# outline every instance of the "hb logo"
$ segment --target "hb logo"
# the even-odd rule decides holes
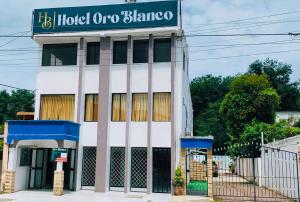
[[[46,11],[43,16],[42,13],[39,13],[39,24],[41,24],[41,27],[44,29],[48,29],[52,27],[52,19],[49,15],[48,17],[48,13]]]

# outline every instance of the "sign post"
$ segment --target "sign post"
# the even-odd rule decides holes
[[[54,148],[53,150],[52,148],[51,159],[52,161],[56,161],[57,162],[55,174],[54,172],[54,184],[53,191],[54,195],[59,196],[63,194],[64,177],[63,164],[63,163],[68,161],[67,160],[68,149],[62,148]]]

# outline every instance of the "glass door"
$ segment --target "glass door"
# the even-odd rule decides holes
[[[42,189],[43,181],[44,155],[44,149],[32,149],[32,157],[30,171],[29,189]]]

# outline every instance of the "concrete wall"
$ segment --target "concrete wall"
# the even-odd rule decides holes
[[[18,191],[27,189],[29,180],[29,166],[20,166],[20,148],[18,148],[17,151],[16,171],[15,182],[15,191]]]

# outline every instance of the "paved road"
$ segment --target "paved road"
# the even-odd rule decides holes
[[[123,193],[111,192],[104,194],[96,193],[93,191],[82,190],[77,192],[67,192],[62,196],[53,196],[52,191],[22,191],[11,194],[4,194],[0,195],[0,202],[2,202],[1,199],[14,199],[10,202],[51,202],[55,201],[56,202],[169,202],[210,202],[209,198],[197,197],[172,197],[168,194],[155,194],[149,195],[137,193],[134,193],[126,195]]]

